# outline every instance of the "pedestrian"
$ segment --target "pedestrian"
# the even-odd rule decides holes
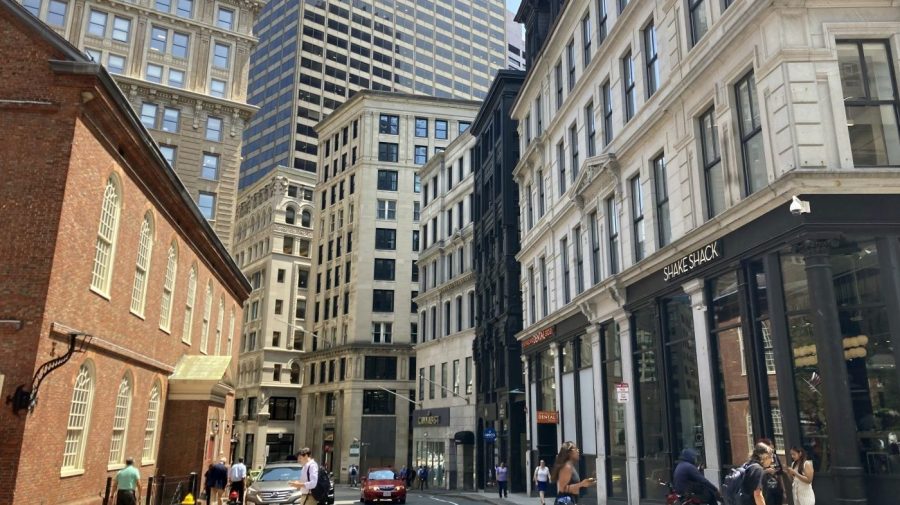
[[[561,446],[551,473],[551,480],[555,481],[557,485],[557,492],[556,505],[570,505],[576,503],[581,490],[585,488],[596,486],[596,479],[592,478],[581,480],[578,472],[576,466],[580,458],[580,451],[576,445],[572,442],[568,441]]]
[[[298,461],[303,465],[299,481],[290,481],[288,484],[293,487],[300,490],[301,498],[300,505],[317,505],[317,501],[311,492],[317,485],[319,477],[319,466],[316,461],[312,458],[310,448],[302,448],[298,455]]]
[[[229,477],[231,485],[231,490],[238,492],[238,500],[240,504],[244,504],[244,494],[245,480],[247,476],[247,470],[243,458],[239,458],[237,463],[233,465],[229,472]]]
[[[420,465],[417,471],[418,483],[418,489],[423,491],[427,475],[424,465]]]
[[[784,471],[779,457],[775,451],[774,443],[769,438],[762,438],[757,441],[769,447],[770,453],[773,459],[772,465],[764,470],[766,474],[763,479],[765,500],[767,505],[782,505],[784,501],[784,485],[783,481]]]
[[[501,498],[508,497],[508,470],[506,467],[504,462],[500,462],[499,466],[495,470],[499,496]]]
[[[684,448],[678,460],[673,473],[672,484],[674,491],[681,496],[690,495],[702,504],[717,505],[720,494],[716,486],[703,475],[699,468],[697,450],[690,448]]]
[[[141,494],[141,480],[139,471],[134,465],[133,458],[129,457],[126,460],[126,466],[116,474],[114,481],[113,495],[116,497],[116,505],[137,505],[140,500]]]
[[[358,470],[355,464],[351,465],[350,464],[349,473],[350,479],[350,483],[351,487],[357,487]]]
[[[536,485],[540,498],[540,504],[545,505],[545,493],[547,492],[550,480],[550,469],[546,465],[544,460],[540,460],[538,467],[534,471],[533,479],[536,483]]]
[[[793,501],[794,505],[815,505],[815,495],[812,487],[812,483],[814,475],[814,470],[812,462],[807,459],[804,449],[796,446],[790,449],[792,464],[786,471],[793,481],[792,486]]]
[[[214,464],[210,472],[210,485],[212,496],[210,501],[212,504],[219,505],[221,502],[222,498],[228,479],[228,470],[225,464],[225,460],[223,459],[216,464]]]
[[[404,481],[404,483],[407,479],[408,472],[408,468],[404,464],[401,468],[398,479]]]
[[[763,443],[758,443],[754,448],[750,458],[744,466],[745,470],[740,488],[741,496],[740,505],[768,505],[765,499],[764,478],[766,475],[765,469],[773,465],[773,458],[771,448],[767,445]]]
[[[213,466],[215,466],[211,463],[210,463],[204,475],[204,496],[207,504],[213,503],[212,502],[211,487]]]
[[[412,487],[412,483],[416,473],[411,467],[407,472],[406,477],[406,486],[408,489]]]

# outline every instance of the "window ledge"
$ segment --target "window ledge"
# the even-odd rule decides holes
[[[108,301],[112,300],[111,299],[109,294],[108,293],[104,293],[97,289],[91,286],[90,291],[91,291],[102,298]]]
[[[85,469],[64,469],[60,471],[60,477],[63,478],[78,476],[85,474]]]
[[[145,320],[145,315],[140,313],[135,312],[134,310],[130,310],[130,313],[134,316],[142,320]]]
[[[161,326],[160,325],[159,330],[169,335],[171,335],[171,328],[166,328]]]
[[[139,466],[144,467],[155,465],[156,462],[155,459],[151,459],[153,460],[148,460],[146,461],[142,460],[141,465]]]
[[[126,466],[122,463],[117,463],[115,464],[109,464],[107,467],[107,471],[117,471],[122,469]]]

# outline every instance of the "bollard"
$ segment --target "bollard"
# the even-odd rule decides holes
[[[110,502],[110,497],[112,481],[112,477],[107,477],[105,489],[104,494],[103,503],[106,504]]]
[[[148,480],[147,488],[146,492],[145,505],[152,505],[152,500],[154,480],[154,476],[150,476]]]
[[[189,488],[189,492],[192,494],[199,495],[199,486],[200,484],[197,472],[191,472],[190,475]]]
[[[181,505],[195,505],[195,501],[192,494],[189,492],[185,497],[181,503]]]
[[[166,475],[161,475],[158,482],[157,487],[158,492],[156,494],[156,505],[162,505],[164,499],[165,491]]]

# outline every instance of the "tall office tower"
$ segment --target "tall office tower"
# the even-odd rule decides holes
[[[257,42],[251,31],[263,1],[165,0],[136,0],[125,2],[102,0],[20,0],[25,7],[114,75],[118,84],[200,209],[227,248],[232,243],[242,132],[255,108],[245,103],[250,51]]]
[[[524,32],[523,26],[515,20],[515,14],[507,10],[506,16],[507,52],[507,68],[513,70],[526,70],[526,58]]]
[[[313,199],[316,180],[313,174],[278,167],[264,178],[241,191],[239,196],[233,255],[253,288],[250,297],[245,303],[245,317],[241,332],[233,439],[237,440],[236,454],[243,456],[249,468],[269,462],[282,460],[299,450],[295,416],[301,381],[299,358],[303,351],[310,272],[310,247],[313,236]]]
[[[467,132],[452,142],[443,153],[439,153],[422,168],[420,177],[423,182],[420,236],[428,237],[430,230],[436,230],[438,240],[429,242],[419,254],[419,295],[415,301],[419,308],[420,341],[415,348],[418,371],[418,408],[413,415],[413,467],[424,465],[435,470],[429,476],[431,488],[474,489],[474,422],[475,416],[473,343],[475,331],[475,278],[472,260],[473,215],[471,211],[474,175],[471,164],[475,139]]]
[[[523,71],[504,70],[498,74],[472,128],[472,135],[477,138],[473,163],[475,175],[473,196],[475,213],[473,248],[473,258],[476,278],[477,322],[473,349],[476,371],[477,403],[476,438],[476,474],[479,488],[484,488],[487,473],[503,461],[507,464],[511,475],[525,476],[529,471],[523,446],[525,441],[525,398],[518,342],[515,337],[522,327],[521,302],[519,287],[519,264],[516,257],[520,247],[518,229],[518,189],[511,175],[519,157],[519,146],[516,122],[510,119],[509,112],[525,76]],[[526,478],[520,478],[510,481],[511,491],[524,491]]]
[[[415,388],[415,358],[412,351],[419,334],[416,298],[419,289],[417,259],[420,242],[424,245],[416,219],[420,193],[419,170],[433,153],[441,151],[468,128],[477,111],[479,102],[367,90],[357,94],[318,125],[321,167],[315,203],[318,214],[312,253],[316,299],[312,307],[313,333],[306,335],[303,358],[305,384],[301,392],[300,414],[303,439],[339,477],[350,462],[366,467],[409,464],[411,432],[409,422]],[[429,224],[429,245],[437,241],[437,227]]]
[[[393,91],[422,94],[445,98],[478,99],[484,96],[496,71],[507,67],[506,10],[502,0],[456,0],[452,2],[434,2],[430,0],[356,0],[352,2],[332,0],[274,0],[267,4],[260,16],[256,31],[261,41],[253,53],[249,101],[260,108],[246,131],[240,187],[251,184],[277,165],[315,172],[318,158],[315,125],[359,90]]]

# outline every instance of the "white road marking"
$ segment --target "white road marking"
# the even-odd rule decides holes
[[[336,500],[333,505],[351,505],[359,502],[357,501],[359,500]]]
[[[429,496],[430,499],[440,502],[446,503],[452,505],[458,505],[457,503],[450,501],[441,499],[433,496]]]

